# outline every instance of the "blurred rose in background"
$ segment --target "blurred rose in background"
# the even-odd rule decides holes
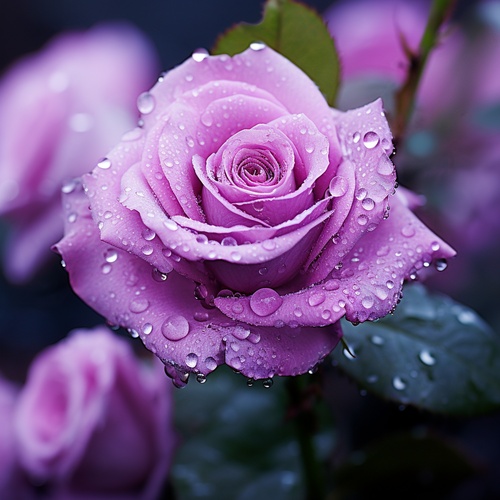
[[[151,357],[139,359],[126,341],[104,327],[97,327],[91,330],[82,329],[73,331],[63,340],[39,353],[30,367],[26,383],[17,397],[9,396],[10,413],[2,410],[1,419],[13,418],[13,423],[1,428],[10,430],[7,441],[2,440],[0,457],[3,473],[13,468],[12,463],[20,462],[26,482],[38,487],[48,498],[137,499],[149,500],[158,497],[168,475],[176,440],[172,425],[172,385],[164,374],[162,364]],[[12,486],[0,477],[6,494],[3,498],[15,498]],[[10,450],[2,450],[11,442]]]
[[[64,183],[92,168],[120,138],[122,134],[134,126],[138,118],[136,97],[153,84],[159,71],[156,53],[149,41],[135,28],[128,24],[99,24],[88,31],[63,33],[52,40],[39,52],[21,59],[6,71],[0,83],[0,214],[9,224],[11,230],[7,239],[4,260],[4,272],[11,281],[20,282],[27,280],[51,256],[50,247],[62,234],[60,190]]]

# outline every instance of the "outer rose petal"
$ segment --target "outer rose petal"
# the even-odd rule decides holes
[[[325,328],[299,328],[292,330],[281,330],[262,328],[251,328],[247,325],[230,319],[215,308],[207,309],[194,298],[194,283],[173,272],[167,277],[155,274],[148,263],[124,251],[113,248],[99,240],[99,234],[87,210],[88,202],[83,192],[76,190],[65,197],[66,212],[78,215],[72,223],[67,222],[66,235],[55,247],[63,256],[73,289],[83,300],[113,323],[127,328],[135,335],[140,336],[146,346],[166,364],[166,372],[178,386],[185,384],[191,372],[203,377],[225,362],[245,375],[257,379],[280,375],[294,375],[305,372],[326,356],[336,345],[341,335],[338,325]]]
[[[380,223],[376,230],[365,235],[344,259],[344,266],[340,269],[332,272],[328,280],[300,292],[283,296],[280,306],[270,314],[261,315],[255,304],[255,296],[240,298],[217,298],[214,303],[222,312],[235,319],[254,325],[322,326],[334,323],[345,315],[348,320],[356,322],[381,318],[393,310],[399,300],[404,280],[417,272],[417,270],[441,259],[452,257],[455,253],[453,249],[434,234],[409,210],[398,195],[391,200],[391,216]]]

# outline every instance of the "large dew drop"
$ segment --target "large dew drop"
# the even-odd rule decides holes
[[[152,112],[155,106],[155,99],[153,95],[148,92],[143,92],[138,96],[137,101],[137,106],[140,113],[144,114],[148,114]]]
[[[180,315],[172,315],[163,322],[161,329],[162,333],[168,340],[177,341],[182,339],[187,336],[189,332],[190,326],[186,318]]]
[[[277,311],[282,304],[283,300],[279,294],[272,289],[266,288],[262,288],[254,293],[250,299],[250,307],[255,314],[262,317],[270,315]]]

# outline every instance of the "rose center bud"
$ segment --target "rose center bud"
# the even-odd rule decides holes
[[[265,185],[272,185],[279,181],[283,174],[282,169],[278,161],[272,151],[259,149],[251,150],[239,150],[233,161],[235,175],[234,180],[234,184],[250,188]]]

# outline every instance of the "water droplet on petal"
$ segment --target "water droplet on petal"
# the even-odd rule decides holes
[[[238,243],[234,237],[228,236],[229,237],[224,237],[221,241],[221,245],[224,246],[237,246]]]
[[[137,105],[139,112],[143,114],[147,114],[152,112],[155,106],[155,99],[153,95],[148,92],[143,92],[138,96],[137,101]]]
[[[276,292],[272,289],[267,288],[263,288],[258,290],[251,296],[250,301],[250,307],[254,313],[261,317],[270,315],[277,311],[282,304],[283,300],[281,296]]]
[[[153,325],[150,323],[145,323],[143,326],[142,330],[145,335],[149,335],[153,330]]]
[[[345,178],[341,176],[336,176],[331,179],[329,186],[329,190],[332,196],[337,197],[341,197],[346,193],[348,188],[348,184]]]
[[[362,200],[362,206],[365,210],[370,211],[375,207],[375,203],[373,199],[367,197]]]
[[[137,299],[132,300],[129,304],[129,308],[131,312],[138,314],[143,312],[147,310],[148,309],[150,304],[148,300],[146,299],[137,298]]]
[[[378,134],[372,131],[370,131],[365,134],[363,138],[363,142],[364,146],[368,149],[372,149],[376,147],[379,144],[380,140]]]
[[[312,292],[308,299],[308,302],[310,306],[315,307],[321,304],[325,301],[325,295],[322,291]]]
[[[374,303],[374,298],[371,296],[365,296],[361,301],[362,306],[366,309],[369,309],[373,307]]]
[[[190,328],[189,323],[186,318],[180,315],[172,315],[163,322],[161,329],[162,333],[168,340],[177,341],[182,339],[188,335]]]
[[[111,160],[107,158],[104,158],[97,163],[97,167],[104,170],[109,169],[111,166]]]
[[[413,225],[405,225],[401,230],[401,234],[405,237],[409,238],[414,236],[415,234],[415,227],[414,229]]]
[[[216,360],[212,357],[207,357],[205,360],[205,365],[208,370],[212,371],[216,369],[218,365],[217,364]]]
[[[241,340],[245,340],[246,339],[250,336],[251,332],[249,329],[244,327],[240,325],[238,325],[233,329],[232,333],[235,337]]]
[[[440,244],[436,241],[435,241],[431,243],[431,247],[432,251],[436,252],[437,251],[440,249]]]
[[[362,226],[366,225],[368,221],[368,217],[366,215],[362,214],[358,216],[357,220],[358,224]]]
[[[361,137],[359,132],[355,132],[353,135],[353,141],[356,145],[358,143]]]
[[[209,57],[209,54],[207,50],[203,48],[198,48],[193,51],[192,56],[193,60],[197,62],[200,62],[204,60]]]
[[[107,263],[114,263],[118,258],[118,252],[114,249],[110,248],[104,253],[104,257]]]
[[[250,47],[251,50],[256,51],[260,51],[266,48],[266,44],[262,42],[258,41],[251,43],[249,47]]]
[[[186,355],[185,361],[186,365],[190,368],[195,368],[198,362],[198,356],[194,353],[190,353]]]

